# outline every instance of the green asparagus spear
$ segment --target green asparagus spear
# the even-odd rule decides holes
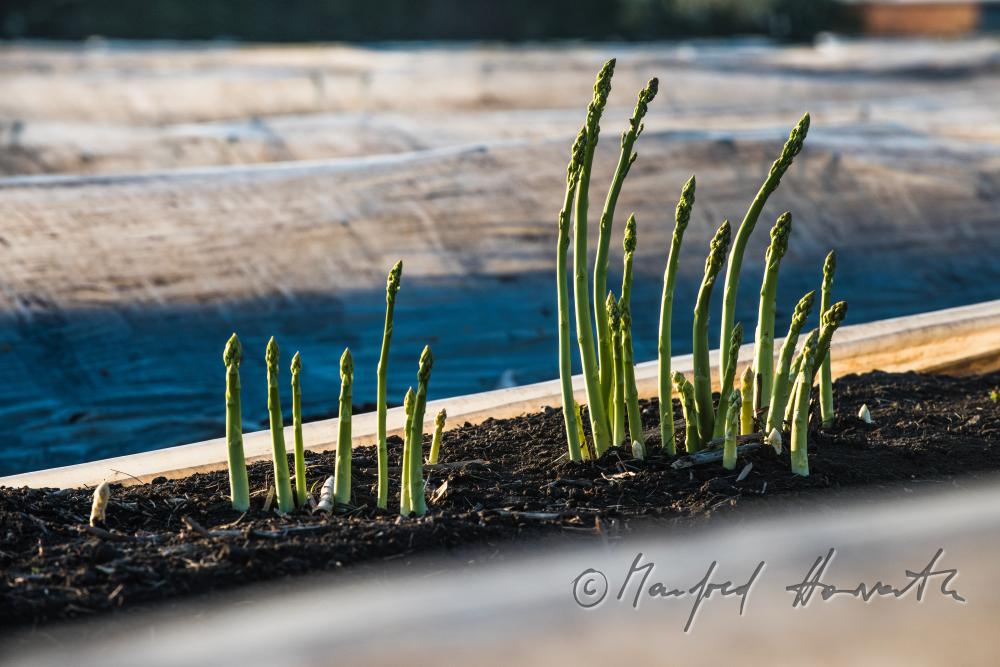
[[[279,348],[272,335],[266,349],[266,358],[268,389],[268,407],[272,442],[275,490],[279,512],[284,513],[292,512],[295,505],[290,483],[287,456],[285,445],[278,379]]]
[[[730,227],[728,219],[717,230],[710,244],[710,250],[706,260],[704,277],[699,290],[694,312],[693,331],[692,339],[694,380],[693,385],[695,394],[699,437],[700,443],[706,443],[712,439],[714,416],[712,396],[708,332],[709,314],[712,291],[718,275],[722,267],[730,240]],[[731,332],[727,332],[725,337],[727,341]]]
[[[424,491],[423,466],[423,427],[426,405],[428,384],[433,364],[433,355],[429,346],[425,346],[420,358],[418,374],[418,385],[413,408],[413,416],[410,433],[411,438],[410,467],[408,481],[410,489],[410,497],[413,513],[419,516],[424,515],[427,510]]]
[[[721,327],[721,359],[728,356],[728,335],[734,324],[737,295],[743,257],[746,246],[768,197],[778,186],[782,177],[801,149],[809,128],[810,116],[806,112],[791,132],[778,158],[771,166],[769,173],[750,206],[735,236],[729,258],[725,283]]]
[[[758,378],[752,405],[765,409],[770,398],[773,381],[775,309],[778,275],[781,260],[787,250],[792,220],[790,213],[784,212],[778,219],[771,231],[771,241],[765,256],[765,271],[760,293],[758,320],[755,338],[754,370]],[[750,401],[750,395],[745,395],[746,400]]]
[[[401,460],[401,478],[400,511],[401,516],[408,516],[413,512],[413,508],[410,495],[410,486],[409,482],[412,458],[411,454],[412,446],[411,428],[413,421],[413,414],[415,402],[415,394],[411,386],[405,395],[404,402],[405,425],[404,432],[404,445]]]
[[[664,275],[658,336],[658,393],[661,442],[671,455],[675,455],[672,401],[671,344],[672,307],[680,250],[684,233],[689,222],[695,199],[696,180],[693,174],[683,187],[675,212],[675,225]]]
[[[734,470],[737,460],[737,445],[736,438],[739,427],[739,417],[742,405],[742,398],[740,390],[732,388],[728,401],[730,405],[725,417],[726,425],[724,429],[723,460],[723,467],[728,470]],[[720,402],[727,400],[724,398],[720,397]]]
[[[612,334],[613,349],[612,361],[615,371],[612,386],[612,399],[609,405],[609,412],[612,422],[612,446],[620,446],[625,440],[625,399],[623,351],[622,344],[622,335],[619,309],[613,293],[609,291],[607,296],[606,307],[609,323],[609,330]]]
[[[832,337],[846,316],[848,305],[844,300],[834,304],[822,314],[819,336],[816,348],[814,364],[812,370],[812,380],[814,381],[823,361],[828,358]]]
[[[336,503],[342,505],[350,504],[351,494],[352,432],[352,414],[353,360],[349,349],[345,348],[340,361],[340,367],[341,387],[339,405],[338,436],[335,464],[335,487],[334,494]]]
[[[582,430],[577,422],[579,416],[575,408],[572,380],[570,333],[570,313],[567,268],[571,211],[586,139],[585,127],[579,133],[572,149],[572,156],[567,169],[567,184],[563,207],[558,216],[557,262],[556,267],[559,351],[559,371],[562,395],[563,413],[566,430],[569,460],[576,461],[582,460],[581,441],[579,434]]]
[[[801,369],[802,359],[801,350],[795,357],[791,365],[789,377],[792,382],[785,391],[784,402],[786,406],[784,410],[783,423],[788,425],[790,430],[794,413],[795,403],[795,382]],[[818,330],[814,330],[807,339],[805,344],[815,344],[815,339],[818,338]]]
[[[602,390],[590,311],[590,290],[588,268],[588,224],[589,186],[594,152],[598,141],[600,118],[606,104],[615,63],[613,58],[605,64],[598,76],[594,88],[594,96],[588,107],[587,118],[585,126],[586,137],[576,193],[574,212],[574,299],[577,335],[593,437],[595,453],[598,457],[606,451],[610,443],[610,423],[607,410],[605,394]]]
[[[680,371],[674,371],[673,376],[673,386],[680,399],[686,425],[685,434],[685,449],[689,454],[700,451],[702,447],[698,429],[695,398],[693,385]],[[670,432],[668,444],[664,444],[671,456],[676,454],[676,449],[673,445],[675,436]]]
[[[588,460],[592,459],[591,450],[586,440],[583,423],[582,410],[581,405],[574,400],[576,420],[576,424],[578,433],[578,439],[581,445],[580,450],[581,456],[581,460]]]
[[[800,333],[812,309],[815,293],[811,291],[802,296],[794,310],[788,332],[779,353],[778,365],[773,377],[771,393],[766,411],[766,423],[765,432],[769,434],[775,429],[782,431],[782,420],[788,400],[789,389],[792,385],[796,376],[791,370],[793,358]]]
[[[377,454],[378,476],[377,507],[384,509],[388,507],[388,458],[386,436],[387,382],[387,373],[390,343],[393,331],[393,317],[396,295],[401,285],[402,261],[398,261],[388,273],[386,288],[386,315],[380,355],[377,370]]]
[[[433,436],[431,448],[427,463],[430,464],[438,464],[443,430],[447,416],[446,409],[441,409],[435,419],[435,430]]]
[[[718,438],[724,436],[729,423],[728,413],[731,403],[728,399],[729,393],[733,389],[738,361],[739,352],[742,342],[744,333],[742,323],[737,323],[731,333],[731,343],[728,358],[719,361],[725,365],[725,370],[723,374],[723,383],[720,387],[720,398],[714,423],[713,437]]]
[[[223,359],[227,370],[226,389],[226,431],[228,467],[232,505],[235,510],[243,512],[249,509],[249,489],[242,434],[241,399],[241,390],[239,368],[242,357],[241,346],[235,332],[228,341],[224,351]]]
[[[611,340],[614,334],[607,329],[607,314],[601,297],[607,289],[608,256],[613,220],[617,202],[625,177],[637,157],[633,150],[634,144],[643,130],[642,119],[647,111],[648,105],[656,95],[658,88],[658,80],[654,78],[639,93],[636,107],[629,121],[629,128],[622,135],[620,156],[600,219],[599,236],[594,269],[594,311],[597,324],[597,340],[602,391],[606,401],[610,401],[610,390],[614,373],[611,363],[612,359]]]
[[[795,406],[792,425],[790,451],[792,473],[803,476],[809,476],[808,455],[808,430],[810,397],[814,366],[816,354],[816,349],[807,342],[802,352],[799,373],[795,387]]]
[[[307,500],[307,485],[304,456],[304,442],[302,430],[301,389],[300,383],[301,361],[299,352],[295,352],[291,364],[291,375],[293,414],[294,449],[295,492],[296,506],[304,507]]]
[[[619,303],[622,344],[622,359],[625,400],[628,423],[629,441],[633,443],[638,442],[644,449],[645,443],[638,398],[632,337],[630,308],[627,304]],[[624,302],[624,296],[621,301]]]
[[[748,435],[755,432],[755,425],[754,406],[749,400],[741,402],[740,421],[740,435]],[[740,386],[741,397],[752,395],[755,383],[755,376],[752,366],[747,366],[741,379],[741,388]]]
[[[629,217],[626,222],[623,244],[624,255],[623,256],[623,274],[620,303],[620,310],[625,309],[630,309],[633,278],[633,273],[634,255],[637,244],[637,232],[635,216],[633,212]]]
[[[832,376],[830,356],[827,352],[823,357],[819,372],[820,398],[820,405],[821,419],[823,427],[832,427],[835,416],[835,408],[833,400]],[[821,312],[825,313],[830,306],[834,274],[836,269],[836,255],[832,249],[827,256],[824,264],[821,291]]]

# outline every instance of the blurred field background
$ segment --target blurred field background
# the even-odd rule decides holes
[[[374,401],[375,364],[382,331],[384,275],[397,258],[406,262],[390,368],[390,394],[398,402],[414,377],[420,348],[430,342],[437,356],[430,394],[437,398],[556,377],[553,254],[568,148],[584,116],[595,72],[607,57],[619,58],[597,162],[592,208],[601,204],[637,91],[651,75],[662,79],[617,210],[619,223],[633,210],[639,221],[638,281],[634,298],[637,358],[654,358],[660,284],[677,194],[690,173],[698,174],[698,204],[686,239],[675,313],[675,352],[689,352],[690,314],[710,234],[724,217],[739,221],[789,129],[806,109],[814,118],[806,148],[767,207],[747,254],[737,318],[753,322],[768,227],[787,208],[794,214],[793,240],[782,270],[777,327],[783,328],[800,293],[818,286],[822,258],[831,247],[839,253],[838,298],[849,299],[851,323],[997,298],[1000,274],[1000,46],[984,14],[974,29],[945,40],[919,33],[891,39],[868,35],[857,8],[828,2],[581,2],[577,3],[343,2],[13,2],[0,9],[0,211],[0,416],[3,420],[0,475],[217,437],[224,431],[222,345],[234,329],[244,341],[244,418],[247,430],[266,427],[263,349],[268,336],[276,334],[286,363],[301,349],[306,418],[331,415],[340,386],[336,363],[345,344],[355,353],[357,409]],[[620,240],[614,239],[610,285],[620,281]]]

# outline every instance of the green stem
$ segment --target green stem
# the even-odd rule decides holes
[[[810,117],[806,112],[791,132],[778,158],[772,165],[768,175],[751,204],[734,238],[727,268],[721,323],[721,359],[728,356],[728,334],[734,325],[736,303],[743,256],[746,246],[768,197],[778,186],[782,177],[800,151],[809,129]]]
[[[675,453],[672,400],[671,345],[672,308],[680,251],[684,233],[689,222],[695,199],[696,180],[693,174],[683,187],[675,212],[675,225],[664,275],[658,335],[658,392],[661,444],[672,457]]]
[[[339,402],[338,439],[336,448],[335,471],[335,485],[334,496],[337,504],[346,505],[350,503],[351,495],[352,430],[352,398],[353,376],[353,360],[349,349],[345,348],[340,361],[341,388]]]
[[[846,316],[848,304],[844,300],[834,304],[824,311],[822,315],[818,341],[816,347],[814,364],[812,370],[812,380],[815,381],[815,377],[823,363],[828,357],[833,335]]]
[[[771,231],[771,242],[766,252],[764,277],[762,281],[755,338],[754,370],[758,379],[754,392],[752,405],[764,410],[768,407],[773,381],[775,311],[778,277],[781,260],[787,250],[792,220],[790,213],[784,212],[778,219]],[[751,395],[747,394],[745,397],[748,403]]]
[[[738,357],[744,333],[742,323],[737,323],[731,333],[731,344],[729,348],[729,356],[721,362],[725,364],[722,383],[720,387],[720,398],[714,423],[713,438],[725,437],[725,430],[729,424],[729,411],[731,402],[728,397],[733,388],[738,361]]]
[[[559,350],[559,370],[562,398],[563,413],[567,439],[568,455],[571,461],[580,461],[583,457],[581,446],[585,442],[579,435],[582,429],[578,423],[579,415],[577,411],[573,388],[570,334],[571,330],[567,268],[567,258],[569,243],[571,210],[586,138],[585,130],[581,130],[573,146],[572,155],[567,171],[567,184],[563,207],[558,216],[558,234],[556,272]]]
[[[833,395],[831,361],[830,356],[827,352],[823,357],[819,373],[820,399],[820,409],[822,426],[827,428],[833,425],[835,417],[835,409]],[[824,265],[821,292],[821,312],[825,313],[831,307],[833,279],[836,268],[836,257],[835,252],[831,250],[827,256]]]
[[[302,428],[301,386],[300,382],[301,362],[299,351],[292,358],[291,369],[292,402],[293,408],[294,458],[295,484],[295,495],[297,507],[305,507],[307,500],[307,483],[304,456],[304,442]]]
[[[386,419],[387,401],[387,374],[390,344],[393,331],[393,318],[396,295],[401,285],[402,261],[398,261],[388,274],[386,288],[386,314],[381,348],[377,371],[377,454],[378,476],[377,506],[385,510],[388,506],[388,495],[389,491]]]
[[[411,430],[413,419],[413,413],[415,401],[415,394],[411,386],[407,392],[404,399],[405,426],[404,431],[404,444],[401,459],[401,478],[400,511],[401,516],[408,516],[413,512],[413,508],[410,495],[410,486],[409,482],[412,458],[411,453],[412,447]]]
[[[782,421],[788,399],[789,389],[796,375],[792,372],[792,362],[800,333],[812,309],[815,294],[812,290],[801,297],[794,310],[788,332],[780,349],[778,365],[773,377],[771,392],[766,412],[766,424],[765,431],[768,435],[774,430],[782,431]]]
[[[698,430],[695,397],[693,385],[678,370],[673,373],[673,387],[679,396],[686,425],[685,434],[685,449],[690,454],[701,450],[702,446]],[[675,447],[671,447],[670,455],[676,455]],[[671,444],[673,443],[674,437],[672,431],[669,436]]]
[[[427,396],[428,384],[433,364],[433,355],[429,346],[425,346],[420,358],[418,374],[418,385],[414,402],[412,422],[410,428],[410,468],[408,480],[412,512],[420,517],[427,512],[424,489],[423,468],[423,428]]]
[[[802,359],[801,352],[795,356],[791,366],[790,373],[791,383],[785,391],[783,402],[785,405],[783,416],[783,424],[787,424],[790,430],[794,413],[795,403],[795,381],[798,376],[801,367]],[[811,339],[813,342],[818,336],[818,330],[814,330],[807,340],[807,345]]]
[[[605,64],[598,76],[594,89],[594,97],[589,106],[585,128],[586,139],[575,202],[574,222],[574,301],[578,343],[586,389],[589,412],[596,455],[600,456],[610,446],[610,426],[604,393],[601,386],[590,311],[590,291],[588,267],[588,244],[587,221],[589,201],[589,186],[594,152],[598,141],[600,117],[606,104],[615,63],[613,58]]]
[[[726,401],[730,406],[726,413],[726,425],[724,429],[723,458],[723,467],[728,470],[735,469],[737,458],[737,445],[736,438],[739,427],[739,417],[742,407],[742,396],[739,390],[733,388],[728,399],[720,397],[720,402]]]
[[[795,387],[794,413],[793,417],[790,448],[791,468],[792,473],[803,476],[809,476],[808,453],[808,438],[809,406],[815,356],[815,351],[813,347],[807,344],[803,350],[799,373]]]
[[[437,464],[439,460],[442,437],[447,415],[446,410],[442,409],[435,418],[435,430],[433,436],[431,448],[427,463],[430,464]]]
[[[740,429],[739,431],[741,435],[749,435],[756,431],[755,427],[754,404],[747,400],[742,400],[740,414]],[[752,366],[747,366],[741,379],[741,385],[740,389],[741,397],[750,396],[754,390],[755,378],[754,372]]]
[[[612,446],[620,446],[625,441],[625,412],[624,357],[620,315],[617,303],[614,298],[613,293],[609,291],[607,297],[606,305],[609,323],[609,330],[612,334],[613,350],[612,361],[615,372],[612,387],[612,400],[609,406],[609,410],[612,420]]]
[[[637,442],[644,447],[645,443],[637,390],[633,345],[631,329],[631,318],[629,306],[621,304],[619,308],[621,317],[621,329],[623,358],[622,358],[625,399],[628,421],[629,442]]]
[[[277,502],[279,511],[283,513],[291,512],[295,506],[290,482],[287,455],[285,445],[278,379],[279,350],[275,339],[271,337],[267,346],[266,353],[267,378],[268,382],[268,405],[270,428],[272,439],[272,450],[274,470],[274,479]]]
[[[227,343],[223,357],[227,369],[226,384],[226,428],[227,456],[232,508],[241,512],[247,511],[250,505],[248,476],[243,445],[241,406],[241,390],[239,368],[242,357],[241,346],[235,332]]]
[[[712,393],[708,330],[712,291],[721,268],[730,242],[730,227],[728,219],[717,230],[710,244],[710,251],[706,260],[704,277],[699,290],[694,311],[692,343],[693,357],[694,390],[699,434],[699,442],[706,443],[712,439],[714,415]]]
[[[614,334],[608,329],[605,305],[602,299],[607,287],[608,256],[614,215],[618,198],[624,181],[637,156],[633,151],[634,144],[643,129],[642,120],[658,89],[658,80],[654,78],[638,93],[638,100],[632,116],[629,121],[629,128],[622,135],[619,159],[605,202],[599,225],[599,235],[594,268],[594,316],[597,323],[597,340],[602,394],[609,402],[613,374],[611,340]]]

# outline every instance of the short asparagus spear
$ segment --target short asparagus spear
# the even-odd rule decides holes
[[[726,366],[723,375],[723,383],[720,388],[720,398],[714,425],[713,437],[724,437],[725,431],[729,424],[728,412],[731,406],[731,401],[727,400],[729,393],[733,389],[739,352],[742,342],[744,333],[742,323],[737,323],[732,331],[728,357],[720,361]]]
[[[790,377],[790,385],[786,390],[783,399],[785,406],[783,417],[783,423],[791,427],[795,405],[795,383],[801,368],[802,356],[801,351],[795,357],[791,365],[789,377]],[[810,340],[813,345],[818,337],[818,330],[814,330],[807,339],[806,344],[810,344]]]
[[[593,458],[591,455],[591,449],[586,440],[584,429],[581,405],[574,400],[576,419],[576,425],[578,433],[578,439],[581,445],[580,450],[582,460],[589,460]]]
[[[827,352],[823,357],[819,371],[820,405],[821,420],[824,427],[829,427],[833,425],[835,414],[832,385],[832,377],[830,356]],[[836,267],[836,254],[832,249],[826,257],[823,269],[823,278],[821,288],[821,312],[825,313],[831,305],[833,280]]]
[[[723,467],[728,470],[734,470],[737,460],[737,445],[736,438],[739,425],[739,415],[741,411],[742,401],[741,391],[734,389],[730,392],[728,400],[720,397],[720,401],[727,401],[730,405],[726,415],[726,425],[724,431],[723,458]]]
[[[404,434],[404,444],[401,459],[401,478],[400,511],[401,516],[409,516],[413,511],[410,495],[410,487],[409,482],[411,466],[411,451],[412,447],[411,430],[415,400],[415,394],[411,386],[405,395],[404,402],[405,423]]]
[[[664,275],[658,336],[658,392],[661,441],[670,454],[674,454],[674,437],[672,402],[671,343],[672,305],[678,267],[679,255],[684,233],[689,222],[695,199],[696,180],[693,174],[683,187],[675,212],[675,225]]]
[[[773,380],[775,309],[778,275],[781,260],[787,250],[792,220],[790,213],[784,212],[778,219],[771,231],[771,241],[765,256],[765,272],[761,287],[755,342],[754,370],[758,378],[752,405],[759,406],[762,410],[768,408]],[[746,394],[745,398],[749,402],[750,396]]]
[[[585,128],[578,135],[573,147],[571,159],[567,168],[567,184],[563,207],[558,216],[558,232],[556,273],[559,347],[559,369],[562,397],[563,413],[567,437],[568,455],[571,461],[578,461],[582,459],[581,443],[586,444],[578,435],[582,430],[577,422],[579,417],[573,392],[572,379],[570,333],[570,313],[567,268],[571,211],[586,139]]]
[[[800,151],[809,129],[810,117],[806,112],[791,132],[778,158],[771,166],[769,173],[750,206],[735,236],[730,253],[725,282],[721,327],[721,358],[726,358],[728,354],[728,342],[727,337],[734,324],[737,295],[743,257],[746,246],[768,197],[778,186],[782,177]]]
[[[441,442],[442,438],[443,430],[447,416],[446,409],[440,410],[435,419],[435,426],[430,453],[428,457],[428,464],[437,464],[439,459]]]
[[[293,411],[295,490],[296,506],[304,507],[307,500],[307,485],[304,456],[304,442],[302,428],[301,388],[300,380],[301,364],[300,353],[296,352],[292,359],[291,366],[292,403]]]
[[[622,348],[622,360],[625,400],[628,422],[629,440],[644,448],[645,444],[641,415],[638,398],[631,328],[631,318],[629,305],[619,304],[621,324]]]
[[[585,129],[586,138],[579,175],[574,210],[574,300],[577,335],[596,456],[603,454],[610,445],[610,422],[608,416],[605,393],[602,389],[590,310],[590,291],[588,267],[588,226],[589,186],[594,153],[598,141],[600,120],[610,91],[610,83],[616,62],[613,58],[607,62],[599,73],[594,88],[594,96],[588,107]],[[604,292],[597,291],[598,296]]]
[[[388,273],[386,288],[386,312],[382,343],[377,370],[377,452],[378,476],[377,507],[384,509],[388,507],[388,459],[386,433],[387,385],[387,373],[390,343],[393,331],[393,317],[396,295],[401,285],[402,261],[398,261]]]
[[[637,232],[635,216],[633,212],[629,217],[626,222],[623,244],[624,255],[623,256],[623,274],[620,303],[620,310],[630,308],[633,279],[633,273],[634,255],[637,244]]]
[[[615,372],[613,377],[611,402],[609,404],[609,412],[612,422],[612,445],[617,446],[623,444],[625,437],[625,399],[623,351],[622,344],[622,335],[619,309],[613,293],[609,291],[607,297],[606,308],[613,345],[612,361]]]
[[[290,513],[294,508],[294,499],[291,488],[283,428],[283,421],[278,380],[279,347],[272,335],[267,346],[265,359],[267,368],[268,392],[268,406],[272,445],[275,490],[279,512]]]
[[[420,358],[418,374],[418,385],[414,402],[412,422],[410,428],[411,445],[410,458],[410,468],[408,480],[410,489],[409,494],[413,513],[419,516],[424,515],[427,510],[424,491],[423,466],[423,427],[427,396],[428,385],[433,364],[433,355],[429,346],[425,346]]]
[[[722,267],[730,240],[730,227],[728,219],[717,230],[710,244],[710,250],[706,260],[704,276],[697,297],[694,313],[692,342],[693,356],[694,389],[700,442],[706,443],[712,439],[714,418],[712,395],[708,331],[711,296],[718,275]],[[731,330],[724,336],[728,342]]]
[[[740,420],[740,427],[739,431],[741,435],[748,435],[756,432],[755,425],[754,406],[749,400],[741,401]],[[755,383],[755,376],[752,366],[747,366],[741,379],[740,388],[741,397],[752,395]]]
[[[629,121],[629,128],[622,134],[620,155],[615,173],[609,189],[600,220],[599,235],[594,268],[594,308],[597,331],[601,384],[605,400],[609,400],[613,374],[611,340],[614,334],[607,327],[607,314],[601,298],[607,288],[608,255],[613,221],[616,205],[625,177],[638,156],[633,151],[634,144],[643,130],[642,120],[647,111],[648,105],[656,95],[658,88],[658,80],[653,77],[639,93],[635,109]]]
[[[768,401],[768,408],[765,412],[766,416],[766,422],[765,433],[771,433],[774,429],[782,430],[782,421],[788,399],[789,389],[797,376],[791,371],[792,363],[800,333],[812,309],[815,292],[811,291],[802,296],[794,310],[788,332],[779,353],[779,359],[777,368],[774,373],[770,397]]]
[[[352,429],[352,414],[353,360],[349,349],[345,348],[340,361],[341,388],[339,402],[338,439],[336,449],[335,472],[335,487],[334,496],[337,504],[346,505],[350,503],[351,495]]]
[[[95,489],[93,495],[91,511],[88,524],[92,527],[98,527],[106,522],[106,514],[111,494],[109,481],[102,481]]]
[[[226,344],[223,359],[227,370],[226,393],[226,434],[228,467],[232,505],[235,510],[243,512],[249,509],[249,489],[242,434],[241,393],[239,367],[242,357],[241,346],[235,332]]]
[[[818,341],[816,347],[814,364],[812,370],[812,380],[814,380],[824,360],[829,357],[829,352],[833,336],[846,316],[848,305],[844,300],[834,304],[822,314]]]
[[[673,386],[680,399],[684,418],[686,424],[685,435],[685,448],[688,453],[695,453],[702,449],[698,428],[694,389],[692,383],[686,379],[682,373],[675,371],[673,375]],[[668,443],[664,445],[670,455],[675,455],[676,451],[673,445],[674,441],[673,433],[670,433]]]
[[[808,430],[810,397],[814,366],[816,354],[816,349],[807,343],[803,349],[799,373],[795,387],[795,405],[792,425],[790,451],[791,463],[791,471],[795,474],[803,476],[809,476],[808,455]]]

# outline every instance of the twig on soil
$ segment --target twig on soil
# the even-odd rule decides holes
[[[675,469],[681,469],[699,465],[720,462],[723,456],[723,451],[717,448],[699,452],[680,458],[672,463],[671,467]],[[753,443],[742,445],[737,448],[737,456],[743,455],[760,447],[761,445],[758,441]]]

